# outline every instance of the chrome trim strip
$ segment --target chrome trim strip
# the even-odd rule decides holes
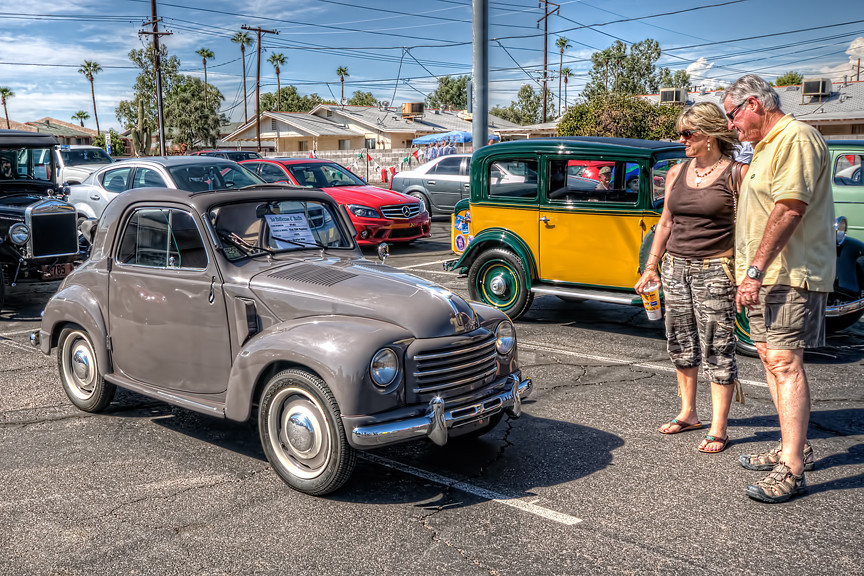
[[[494,339],[487,339],[477,345],[470,347],[455,348],[452,350],[447,352],[427,354],[418,354],[413,356],[413,359],[418,362],[421,361],[430,360],[440,358],[451,357],[458,354],[475,351],[487,346],[494,346]]]
[[[484,380],[497,371],[497,366],[491,368],[484,373],[470,376],[458,381],[449,381],[443,384],[422,387],[411,389],[415,393],[425,393],[443,390],[455,387],[472,382]]]
[[[376,447],[424,437],[427,437],[438,445],[445,445],[448,439],[448,430],[461,424],[465,424],[484,415],[492,415],[504,408],[514,419],[521,415],[522,401],[529,396],[533,388],[532,381],[528,378],[522,380],[517,372],[509,376],[507,389],[483,400],[466,406],[459,406],[449,410],[445,409],[443,399],[435,397],[431,400],[424,415],[402,420],[356,427],[352,432],[352,442],[359,447]]]
[[[492,352],[475,359],[465,359],[465,362],[461,362],[457,365],[448,366],[440,369],[430,370],[425,370],[414,372],[413,376],[419,378],[454,372],[483,364],[493,360],[497,355],[497,351],[492,350]],[[459,361],[459,358],[454,358],[454,360]]]
[[[864,309],[864,298],[836,306],[826,306],[825,315],[827,317],[837,317],[846,315]]]
[[[577,289],[573,288],[563,289],[552,288],[545,286],[538,286],[530,288],[532,293],[544,295],[557,295],[581,298],[588,300],[630,305],[638,302],[636,301],[637,295],[632,296],[624,293],[620,296],[613,295],[607,292],[599,294],[595,291]]]

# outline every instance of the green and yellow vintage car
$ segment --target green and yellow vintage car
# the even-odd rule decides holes
[[[523,140],[485,146],[472,154],[470,198],[457,203],[452,219],[452,248],[460,257],[445,264],[445,268],[467,274],[470,297],[506,312],[513,319],[528,311],[535,296],[554,295],[566,300],[590,300],[641,306],[641,298],[633,292],[653,240],[653,231],[662,211],[668,168],[686,159],[683,146],[677,143],[598,137],[575,137]],[[864,244],[845,235],[846,219],[837,218],[838,277],[826,311],[828,330],[838,330],[856,323],[864,311]],[[741,352],[754,353],[746,317],[740,314],[735,324]],[[502,166],[520,179],[502,178],[498,172]]]
[[[832,140],[827,142],[832,159],[832,185],[834,198],[835,214],[845,216],[848,221],[848,236],[864,242],[864,166],[864,140]]]

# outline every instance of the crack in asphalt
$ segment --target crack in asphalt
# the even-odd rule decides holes
[[[67,404],[53,405],[44,407],[13,410],[0,413],[0,428],[25,427],[36,424],[78,419],[84,419],[99,416],[109,416],[115,414],[121,414],[141,409],[154,408],[162,406],[167,407],[171,406],[160,402],[154,402],[129,405],[119,405],[98,413],[83,412],[72,406]],[[21,419],[14,420],[10,419],[10,415],[47,410],[45,409],[63,412],[56,416],[47,416],[39,418]]]

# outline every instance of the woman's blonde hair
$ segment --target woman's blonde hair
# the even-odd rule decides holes
[[[729,130],[727,119],[724,112],[716,104],[709,102],[699,102],[684,110],[677,119],[676,130],[680,131],[689,127],[715,139],[722,155],[731,157],[735,147],[738,143],[736,132]]]

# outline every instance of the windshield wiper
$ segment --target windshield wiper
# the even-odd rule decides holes
[[[271,234],[272,238],[278,241],[289,243],[297,246],[306,248],[311,247],[316,247],[326,251],[327,246],[320,244],[316,242],[308,243],[310,242],[302,242],[288,239],[277,236]]]
[[[216,230],[220,239],[224,240],[242,252],[247,257],[263,254],[273,254],[274,252],[267,248],[255,246],[247,242],[237,235],[236,233]]]

